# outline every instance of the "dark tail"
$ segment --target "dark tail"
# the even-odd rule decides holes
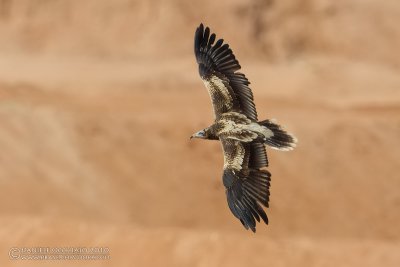
[[[246,229],[251,229],[254,233],[256,230],[256,221],[260,222],[260,217],[268,225],[268,218],[260,203],[266,207],[269,207],[269,199],[270,173],[266,170],[250,170],[248,176],[245,176],[232,170],[226,169],[223,175],[223,182],[226,189],[227,200],[229,208],[236,218],[238,218]]]
[[[275,123],[270,120],[259,121],[258,123],[272,131],[273,135],[266,138],[264,143],[275,149],[286,151],[294,149],[295,146],[296,148],[297,139],[292,134],[288,133],[279,125]]]

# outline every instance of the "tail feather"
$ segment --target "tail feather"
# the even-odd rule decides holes
[[[268,205],[269,200],[270,174],[267,170],[250,170],[248,175],[236,174],[233,170],[225,169],[223,176],[223,182],[226,188],[227,199],[229,208],[236,218],[238,218],[246,229],[251,229],[254,233],[256,230],[256,221],[260,222],[260,218],[268,225],[268,218],[264,210],[260,205],[261,204],[268,208]]]
[[[295,148],[297,143],[297,138],[291,134],[287,132],[279,125],[275,123],[270,120],[266,120],[258,122],[260,125],[265,127],[272,131],[273,135],[265,139],[265,144],[269,145],[272,148],[283,151],[287,151],[291,150]]]

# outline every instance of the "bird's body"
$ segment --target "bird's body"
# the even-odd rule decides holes
[[[210,30],[201,24],[197,29],[195,35],[195,51],[196,59],[199,65],[199,73],[208,91],[214,108],[215,120],[212,125],[196,133],[191,137],[221,141],[224,156],[223,183],[226,188],[226,193],[229,207],[232,212],[242,223],[246,229],[250,229],[255,232],[256,220],[268,223],[268,218],[260,203],[268,208],[270,180],[270,173],[265,169],[268,165],[265,144],[279,150],[292,150],[296,143],[296,139],[285,131],[277,124],[269,120],[258,121],[252,92],[249,87],[250,83],[244,74],[237,72],[241,67],[227,44],[223,44],[222,38],[215,42],[216,34],[210,34]]]
[[[219,138],[227,138],[244,142],[251,142],[257,140],[262,141],[274,135],[272,131],[256,122],[253,122],[244,115],[240,113],[234,112],[228,112],[223,114],[222,114],[220,118],[212,125],[208,128],[206,128],[210,135],[216,136]]]

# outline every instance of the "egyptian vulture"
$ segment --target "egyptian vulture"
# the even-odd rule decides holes
[[[228,44],[224,43],[223,39],[217,40],[214,33],[210,34],[210,29],[202,24],[195,31],[194,51],[198,66],[200,76],[207,89],[211,99],[216,119],[212,125],[192,135],[191,138],[197,138],[213,140],[219,140],[222,145],[224,160],[222,181],[225,187],[228,206],[235,217],[239,219],[245,228],[256,232],[256,221],[260,222],[260,218],[268,225],[268,218],[262,206],[269,207],[270,185],[271,175],[266,168],[268,163],[265,145],[275,149],[285,151],[294,149],[297,141],[295,137],[284,130],[277,124],[270,120],[258,121],[257,113],[253,99],[253,95],[249,86],[250,82],[243,73],[238,72],[241,68]]]

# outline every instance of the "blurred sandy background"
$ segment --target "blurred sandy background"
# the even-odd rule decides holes
[[[44,0],[0,0],[0,266],[231,266],[400,266],[400,1],[396,0],[306,0],[220,1]],[[299,138],[299,146],[294,152],[286,153],[268,150],[272,175],[271,207],[268,211],[270,226],[258,225],[257,234],[245,231],[228,209],[221,179],[222,155],[219,143],[199,140],[189,142],[189,135],[213,122],[213,115],[208,95],[199,77],[193,53],[193,32],[202,21],[230,44],[251,82],[260,119],[275,118]],[[41,261],[11,261],[8,256],[9,248],[26,246],[108,246],[112,259],[104,261],[45,262]]]

